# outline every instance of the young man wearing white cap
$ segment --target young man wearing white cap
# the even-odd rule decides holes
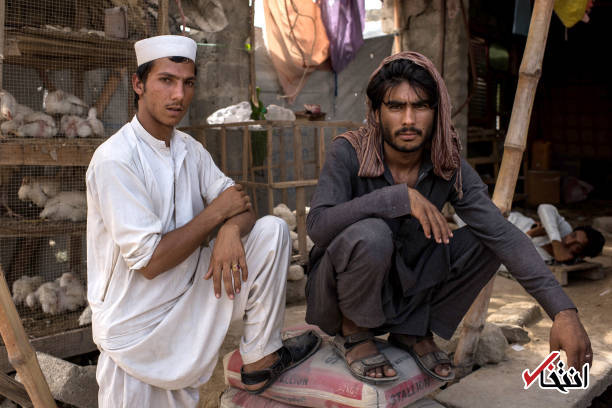
[[[268,216],[256,221],[248,195],[216,167],[209,153],[190,136],[175,129],[187,110],[194,94],[196,44],[192,39],[180,36],[157,36],[135,43],[138,69],[132,80],[138,108],[136,116],[95,151],[86,175],[88,207],[87,243],[88,260],[88,300],[93,311],[92,328],[94,340],[100,350],[97,373],[100,407],[196,407],[198,402],[198,387],[208,381],[217,362],[219,350],[231,321],[242,319],[245,324],[240,350],[244,362],[242,378],[251,392],[261,392],[286,370],[298,364],[314,352],[321,340],[311,332],[282,342],[280,332],[283,323],[286,271],[288,266],[290,244],[287,227],[281,219]],[[217,237],[206,247],[205,240],[218,227]]]

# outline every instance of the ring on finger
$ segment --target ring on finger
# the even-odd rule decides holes
[[[240,265],[237,263],[233,263],[231,267],[231,270],[234,272],[238,272],[240,269]]]

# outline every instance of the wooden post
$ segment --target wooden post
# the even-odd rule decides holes
[[[400,24],[400,0],[394,0],[393,10],[395,15],[393,16],[394,22],[394,38],[393,53],[397,53],[401,51],[401,47]]]
[[[10,400],[19,404],[20,406],[29,408],[33,406],[29,396],[23,385],[11,377],[7,375],[0,371],[0,395],[4,396]]]
[[[272,137],[273,139],[273,129],[272,125],[267,125],[267,164],[267,176],[268,204],[268,214],[273,214],[274,202],[274,192],[272,186],[273,182],[274,183],[272,166],[273,150]],[[282,128],[281,131],[281,138],[282,136]]]
[[[242,146],[243,144],[242,151],[243,149],[242,158],[242,181],[248,181],[248,174],[249,152],[249,145],[250,147],[249,138],[250,134],[249,131],[248,126],[244,126],[243,129]]]
[[[226,127],[222,126],[220,130],[221,142],[221,169],[223,173],[227,175],[228,170],[227,165],[227,134]]]
[[[255,106],[258,106],[258,101],[256,93],[256,82],[255,59],[255,28],[254,24],[255,4],[255,0],[251,0],[251,3],[249,11],[250,35],[250,47],[248,55],[249,55],[249,95],[250,99]]]
[[[514,192],[521,163],[522,155],[525,149],[532,107],[538,82],[541,75],[541,69],[550,22],[554,4],[554,0],[536,0],[534,6],[526,45],[519,73],[519,79],[509,126],[504,146],[504,152],[500,171],[494,190],[493,201],[504,215],[510,211]],[[470,308],[464,319],[463,328],[454,358],[454,364],[457,368],[457,375],[462,376],[468,374],[473,366],[473,360],[481,330],[484,326],[494,280],[492,279],[483,289]]]
[[[27,392],[35,408],[49,408],[56,407],[55,403],[37,360],[36,355],[28,339],[14,304],[6,281],[2,270],[0,267],[0,333],[6,347],[10,363],[16,369]]]
[[[157,27],[158,35],[166,35],[170,33],[169,28],[169,22],[168,18],[169,10],[169,4],[168,0],[159,0],[159,3]]]
[[[98,118],[101,118],[112,97],[116,91],[121,82],[121,80],[127,73],[127,68],[125,67],[117,70],[112,70],[108,78],[105,83],[103,88],[94,105],[96,109]],[[128,100],[128,105],[132,107],[133,92],[128,92],[129,95]]]
[[[5,33],[5,0],[0,0],[0,89],[3,89],[3,61],[5,57],[4,55]]]
[[[279,157],[280,177],[280,181],[287,181],[286,155],[284,138],[285,140],[285,133],[283,128],[280,133],[279,152]],[[284,204],[288,204],[288,193],[287,189],[283,189],[281,195],[281,199]]]
[[[305,193],[305,187],[301,186],[302,187],[296,187],[296,215],[298,239],[298,247],[301,260],[305,262],[307,259],[306,221],[305,208],[306,204]],[[301,129],[298,125],[294,125],[294,172],[295,180],[299,181],[303,180],[303,175],[304,171],[303,164],[303,149]]]
[[[255,182],[257,181],[255,175],[255,171],[253,163],[252,135],[249,134],[248,142],[248,149],[249,159],[248,164],[250,179],[250,181]],[[251,189],[253,201],[252,204],[255,214],[258,215],[259,213],[258,209],[258,205],[257,186],[252,186]],[[245,126],[245,129],[248,129],[248,126]]]

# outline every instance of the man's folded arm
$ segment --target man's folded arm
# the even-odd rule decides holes
[[[326,247],[332,239],[348,226],[360,220],[371,217],[386,218],[395,218],[410,214],[410,206],[407,186],[403,184],[383,187],[369,193],[353,198],[352,180],[358,178],[358,163],[356,155],[350,143],[343,139],[337,139],[332,144],[327,154],[325,164],[320,175],[317,187],[312,199],[310,211],[307,220],[307,228],[309,236],[318,247]]]

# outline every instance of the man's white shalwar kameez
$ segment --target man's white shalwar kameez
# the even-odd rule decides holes
[[[197,387],[208,381],[216,364],[219,350],[231,321],[244,318],[245,327],[240,349],[244,363],[254,362],[282,346],[280,335],[284,314],[286,271],[288,266],[290,245],[286,223],[276,217],[263,217],[243,240],[250,277],[232,302],[223,291],[220,300],[214,297],[213,280],[203,280],[208,268],[214,241],[191,254],[185,261],[151,280],[146,279],[137,270],[147,265],[162,235],[188,223],[233,182],[218,169],[203,146],[184,132],[174,131],[169,147],[148,133],[135,118],[96,150],[86,174],[88,207],[87,235],[88,299],[93,312],[92,327],[94,340],[101,352],[98,365],[97,378],[100,386],[99,407],[196,407],[198,399]]]

